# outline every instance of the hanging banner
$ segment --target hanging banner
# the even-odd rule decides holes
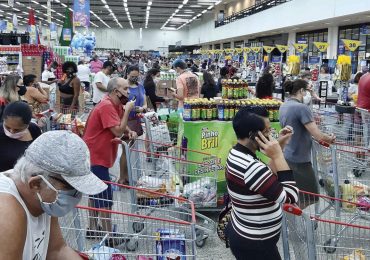
[[[305,51],[308,46],[308,44],[304,44],[296,43],[297,44],[293,44],[296,50],[297,51],[301,53]]]
[[[71,41],[72,37],[72,30],[69,28],[63,28],[62,35],[63,41]]]
[[[7,27],[7,21],[3,20],[0,20],[0,31],[6,31]]]
[[[74,0],[73,11],[74,20],[73,23],[74,26],[87,27],[91,26],[90,25],[90,0]]]
[[[320,52],[326,52],[327,48],[328,48],[329,44],[325,42],[313,42],[313,43],[319,51]]]
[[[271,58],[271,62],[274,63],[281,63],[282,61],[282,56],[272,56]]]
[[[251,48],[247,47],[244,47],[243,50],[245,53],[250,53],[251,52]]]
[[[282,53],[284,53],[288,50],[288,46],[284,45],[275,45],[278,50]]]
[[[14,28],[13,27],[13,23],[9,22],[7,24],[7,30],[8,32],[12,32]]]
[[[256,53],[259,53],[260,52],[262,48],[260,47],[251,47],[251,50]]]
[[[235,52],[239,54],[241,54],[243,52],[243,48],[235,48]]]
[[[17,16],[14,12],[13,17],[13,19],[12,19],[14,30],[16,31],[18,27],[18,21]]]
[[[346,39],[342,39],[343,44],[344,42],[345,47],[347,47],[350,51],[354,51],[360,46],[362,42],[361,41],[353,40]]]
[[[13,8],[14,6],[14,0],[8,0],[8,5]]]
[[[50,40],[56,40],[57,38],[57,29],[56,24],[52,22],[51,24],[50,22]]]
[[[273,46],[263,46],[263,49],[269,54],[276,48]]]

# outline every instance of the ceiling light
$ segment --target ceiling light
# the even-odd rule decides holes
[[[60,3],[60,0],[54,0],[55,2]]]
[[[179,12],[179,9],[176,9],[174,13],[175,13],[175,14]]]
[[[36,1],[32,0],[31,2],[35,3],[36,4],[40,4]]]
[[[72,13],[73,11],[71,8],[68,8]]]
[[[189,0],[184,0],[182,4],[184,5],[188,3]]]
[[[214,7],[213,4],[212,6],[210,6],[206,9],[210,10]]]
[[[221,3],[223,1],[221,0],[220,0],[216,2],[215,5],[215,6]]]
[[[148,6],[151,6],[152,5],[152,1],[149,1],[148,4]]]
[[[24,4],[19,2],[17,2],[15,3],[21,6],[24,6]]]
[[[42,13],[38,10],[35,10],[36,13]]]
[[[105,8],[108,9],[109,9],[109,6],[108,5],[104,5]]]
[[[149,11],[150,10],[150,6],[148,5],[146,10]]]
[[[8,5],[4,4],[0,4],[0,5],[6,7],[10,7]]]
[[[105,5],[108,3],[104,0],[101,0],[101,2]]]
[[[19,9],[15,8],[13,8],[13,10],[17,11],[21,11]]]
[[[207,10],[203,10],[201,13],[203,14],[207,12]]]
[[[178,6],[178,10],[179,9],[183,8],[183,4],[182,4]]]
[[[200,5],[190,5],[191,8],[199,8],[203,6]]]
[[[46,6],[42,5],[41,5],[44,9],[48,9]]]
[[[350,19],[347,19],[343,20],[343,22],[347,22],[352,20]]]
[[[68,6],[63,3],[60,4],[64,7],[66,7]]]
[[[28,13],[23,11],[22,13],[28,15]]]

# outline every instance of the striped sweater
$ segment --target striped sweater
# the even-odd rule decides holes
[[[248,148],[238,143],[230,152],[228,156],[226,168],[226,175],[229,195],[232,203],[231,222],[236,232],[241,236],[247,239],[253,240],[264,241],[277,238],[280,234],[282,214],[281,203],[296,203],[298,200],[298,192],[291,170],[279,172],[275,176],[267,166],[258,160],[256,156]]]

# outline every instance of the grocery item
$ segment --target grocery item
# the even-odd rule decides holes
[[[366,257],[363,249],[355,249],[350,255],[344,256],[344,257],[340,259],[342,260],[366,260]]]
[[[221,81],[222,87],[222,93],[221,95],[223,99],[241,99],[248,98],[249,94],[248,83],[244,80],[231,79],[227,80],[223,80]]]
[[[344,183],[343,187],[342,185],[343,192],[342,199],[353,203],[357,202],[355,192],[352,184],[347,180],[345,180]],[[355,211],[356,207],[356,205],[351,203],[345,202],[343,202],[343,209],[346,211],[351,212]]]
[[[156,247],[157,260],[185,260],[186,258],[185,235],[181,233],[178,229],[158,229],[155,235],[157,236]]]

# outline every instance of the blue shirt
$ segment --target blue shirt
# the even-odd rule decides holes
[[[143,85],[139,84],[138,87],[134,88],[135,87],[130,86],[130,90],[129,99],[132,100],[134,96],[135,98],[136,96],[135,106],[143,107],[146,96],[146,94],[145,89]],[[130,114],[129,118],[131,119],[135,118],[135,116],[136,112],[134,110],[130,112]]]

